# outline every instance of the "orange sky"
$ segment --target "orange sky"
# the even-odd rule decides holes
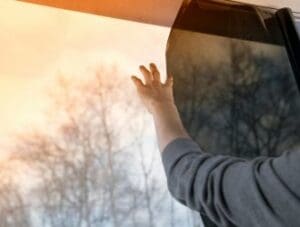
[[[168,28],[126,21],[57,9],[13,1],[0,1],[0,48],[1,52],[0,69],[0,143],[10,138],[16,129],[23,130],[43,121],[41,111],[46,105],[45,100],[45,84],[55,76],[60,73],[77,76],[84,78],[84,71],[89,67],[96,68],[100,61],[106,64],[114,64],[118,66],[124,71],[124,75],[129,77],[131,73],[138,74],[138,65],[153,61],[157,63],[163,73],[165,69],[165,47],[169,32]]]

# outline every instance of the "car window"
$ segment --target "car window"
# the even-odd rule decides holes
[[[137,22],[14,1],[0,1],[0,47],[1,51],[0,76],[0,227],[62,226],[69,227],[170,226],[194,227],[203,225],[199,215],[182,206],[169,195],[158,149],[152,118],[143,106],[130,79],[131,74],[140,76],[138,65],[154,62],[158,65],[164,81],[168,70],[175,76],[175,98],[185,125],[195,139],[207,152],[231,154],[251,158],[257,155],[278,155],[284,150],[296,147],[299,141],[299,122],[296,118],[299,113],[299,95],[286,50],[282,46],[283,39],[263,39],[259,36],[233,32],[229,36],[158,25],[169,25],[173,19],[166,16],[165,23],[148,24]],[[280,6],[291,6],[296,14],[298,4],[291,0]],[[84,12],[95,13],[92,6]],[[265,2],[271,7],[274,2]],[[44,2],[32,0],[28,2]]]

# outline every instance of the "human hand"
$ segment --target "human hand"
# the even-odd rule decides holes
[[[154,63],[150,63],[150,71],[144,66],[142,65],[139,67],[145,79],[145,84],[136,76],[131,77],[137,89],[138,93],[144,104],[150,113],[153,114],[158,108],[162,108],[167,107],[174,106],[173,87],[173,76],[168,75],[166,82],[164,83],[161,82],[160,73]]]

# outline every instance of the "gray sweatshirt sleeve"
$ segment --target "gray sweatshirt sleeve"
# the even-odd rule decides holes
[[[185,138],[177,138],[169,143],[162,152],[162,160],[167,178],[168,188],[172,196],[181,203],[190,208],[206,215],[219,226],[230,226],[230,223],[240,227],[275,227],[279,226],[300,227],[300,153],[297,151],[292,151],[285,152],[282,156],[274,158],[266,157],[260,157],[253,160],[247,160],[230,156],[218,155],[214,155],[202,152],[198,144],[191,139]]]

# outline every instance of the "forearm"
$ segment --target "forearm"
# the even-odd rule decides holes
[[[180,116],[176,107],[175,104],[171,103],[162,103],[156,105],[155,110],[153,113],[153,117],[155,125],[158,142],[160,151],[163,152],[163,151],[167,144],[168,144],[172,141],[177,138],[190,138],[184,127],[180,118]]]

